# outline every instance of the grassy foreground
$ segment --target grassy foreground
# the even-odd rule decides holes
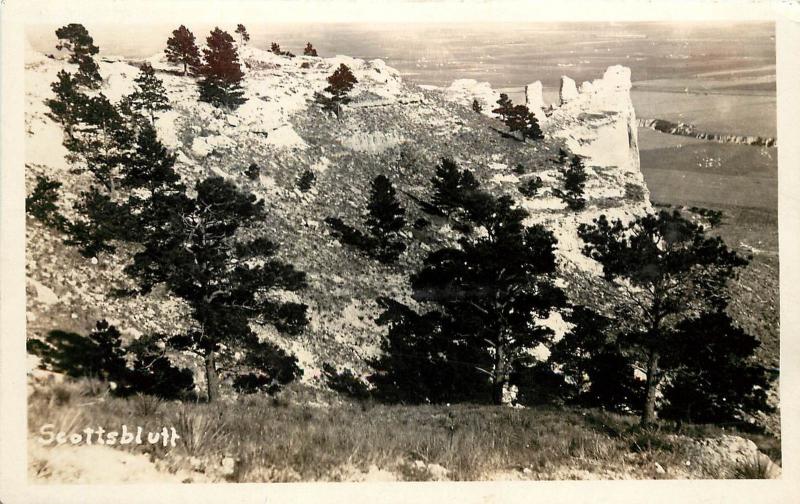
[[[161,471],[192,475],[183,481],[219,481],[252,482],[273,481],[412,480],[692,478],[761,477],[761,467],[750,464],[734,467],[698,463],[689,453],[692,438],[705,438],[727,433],[750,438],[775,461],[780,459],[780,442],[772,437],[721,430],[710,426],[664,424],[655,432],[638,429],[635,417],[579,408],[544,407],[519,409],[482,405],[435,405],[409,406],[346,402],[305,390],[289,392],[278,398],[248,397],[215,404],[167,402],[144,396],[123,399],[107,395],[97,383],[83,380],[35,388],[29,396],[29,431],[32,439],[38,438],[41,425],[50,423],[63,432],[78,432],[87,427],[119,428],[123,424],[154,431],[173,426],[181,437],[174,448],[155,444],[118,446],[114,448],[147,454]],[[33,458],[35,476],[48,477],[47,458]]]

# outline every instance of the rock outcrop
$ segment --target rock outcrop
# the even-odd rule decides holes
[[[578,92],[575,81],[567,76],[563,76],[561,79],[559,91],[559,101],[561,105],[562,105],[572,100],[578,96]]]
[[[723,134],[705,132],[698,130],[693,124],[680,123],[676,123],[662,119],[645,119],[643,118],[638,120],[638,126],[669,134],[694,138],[721,143],[728,143],[767,147],[777,147],[777,140],[772,137],[750,136]]]
[[[541,81],[536,81],[525,86],[525,104],[528,108],[535,116],[540,123],[547,119],[544,111],[546,106],[543,97],[543,87]]]

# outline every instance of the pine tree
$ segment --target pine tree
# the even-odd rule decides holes
[[[318,55],[317,51],[312,45],[309,41],[304,49],[304,56],[306,56],[317,57]]]
[[[410,278],[415,300],[435,304],[441,322],[431,325],[430,330],[443,332],[453,342],[443,348],[469,349],[470,359],[464,362],[470,367],[468,381],[476,381],[478,376],[483,376],[487,398],[496,404],[500,404],[511,374],[521,366],[529,364],[531,348],[550,339],[553,331],[541,325],[538,319],[547,317],[553,308],[563,305],[565,296],[553,283],[556,265],[554,251],[556,241],[552,234],[540,225],[527,228],[521,223],[528,215],[507,196],[495,198],[487,194],[493,209],[475,223],[485,227],[486,233],[480,236],[463,236],[459,241],[459,247],[447,247],[431,253],[426,257],[420,270]],[[419,334],[427,328],[418,327],[408,337],[440,339],[438,335]],[[444,359],[455,360],[461,359],[443,354]]]
[[[77,122],[81,119],[81,112],[86,100],[86,96],[79,91],[79,83],[73,75],[61,69],[57,75],[57,80],[51,84],[51,88],[56,98],[45,99],[45,103],[51,111],[47,115],[52,119],[62,124],[68,137],[72,136],[73,128]]]
[[[678,333],[673,344],[664,358],[674,370],[663,392],[666,406],[661,412],[664,416],[701,423],[745,421],[748,415],[758,412],[771,412],[775,409],[769,404],[767,393],[771,385],[771,379],[766,369],[754,361],[754,354],[760,343],[757,338],[749,334],[735,324],[729,315],[719,309],[684,321],[678,327]]]
[[[245,102],[244,91],[241,86],[244,75],[241,69],[236,48],[231,35],[216,27],[207,39],[207,49],[203,49],[204,63],[199,72],[203,77],[198,84],[200,89],[200,100],[210,103],[217,107],[225,107],[229,109],[234,109]]]
[[[379,261],[387,263],[394,262],[405,249],[406,245],[398,240],[398,233],[407,225],[404,218],[405,212],[396,197],[396,191],[387,177],[379,174],[371,183],[370,197],[368,205],[368,216],[365,222],[367,228],[377,242],[377,247],[373,253]]]
[[[162,284],[191,307],[197,329],[168,339],[169,347],[193,352],[205,358],[208,398],[212,402],[219,398],[219,365],[238,350],[246,355],[264,350],[249,324],[271,324],[285,333],[296,334],[306,325],[306,305],[292,302],[285,302],[270,294],[275,290],[296,291],[305,287],[305,274],[274,257],[278,247],[266,238],[244,238],[246,230],[250,236],[265,219],[264,204],[252,195],[240,191],[232,184],[216,176],[196,183],[194,198],[182,193],[159,193],[152,198],[156,223],[145,235],[143,247],[126,270],[139,284],[143,294]]]
[[[281,49],[279,44],[275,42],[271,43],[270,51],[275,54],[278,55],[283,55],[283,53]]]
[[[66,220],[59,212],[59,208],[57,204],[59,197],[58,190],[61,188],[62,184],[43,175],[37,175],[35,188],[25,201],[26,212],[46,225],[59,230],[65,230]]]
[[[134,148],[131,153],[124,157],[121,164],[121,186],[127,189],[143,189],[151,196],[160,191],[176,190],[181,177],[175,172],[174,167],[176,156],[168,152],[167,148],[158,139],[156,130],[152,125],[146,124],[137,135]],[[134,199],[139,197],[134,195]]]
[[[586,202],[584,197],[585,183],[588,177],[585,171],[585,167],[583,161],[579,156],[575,155],[570,162],[570,166],[563,170],[564,180],[564,191],[558,189],[554,190],[554,194],[565,202],[569,208],[575,211],[582,210],[585,206]]]
[[[168,39],[165,53],[168,61],[174,64],[183,64],[183,74],[186,75],[189,70],[196,71],[201,65],[200,55],[199,50],[195,42],[195,36],[183,24],[180,27],[172,32],[172,36]]]
[[[324,91],[330,94],[337,117],[340,115],[342,105],[350,102],[348,95],[358,81],[357,80],[348,66],[342,63],[327,79],[329,85]]]
[[[483,111],[483,107],[479,101],[475,98],[474,98],[472,103],[472,107],[473,111],[477,113],[481,113]]]
[[[498,107],[492,110],[492,112],[498,115],[502,121],[506,122],[506,119],[511,112],[513,105],[507,94],[501,93],[499,98],[497,102]]]
[[[579,235],[586,244],[584,254],[596,260],[602,265],[605,278],[617,288],[620,317],[629,327],[619,344],[637,353],[639,361],[647,370],[646,393],[642,407],[641,424],[648,425],[655,421],[655,406],[657,391],[663,377],[663,367],[676,364],[686,359],[686,355],[662,359],[674,349],[676,332],[681,323],[703,313],[720,311],[728,304],[728,294],[724,291],[728,280],[735,276],[737,269],[746,265],[748,261],[729,249],[719,237],[706,237],[704,228],[685,219],[677,212],[670,213],[662,211],[657,214],[640,217],[625,225],[619,220],[610,223],[603,214],[590,225],[579,225]]]
[[[237,24],[237,27],[235,31],[236,34],[239,35],[241,44],[244,45],[250,40],[250,37],[244,25],[242,24]]]
[[[134,80],[136,87],[135,91],[130,95],[129,100],[130,106],[133,111],[140,113],[145,113],[149,117],[151,124],[155,124],[155,113],[170,110],[171,108],[163,83],[155,74],[155,71],[149,63],[144,63],[141,68],[139,74]]]
[[[56,47],[59,50],[65,50],[69,51],[69,63],[78,64],[78,71],[75,78],[78,84],[92,89],[97,88],[102,80],[98,67],[92,56],[99,52],[99,48],[93,44],[93,40],[84,26],[80,24],[71,23],[56,30],[56,35],[59,41]]]
[[[78,64],[86,57],[90,58],[99,52],[99,48],[93,44],[93,40],[86,29],[82,24],[71,23],[56,30],[55,33],[58,39],[57,50],[65,50],[70,52],[69,62]]]

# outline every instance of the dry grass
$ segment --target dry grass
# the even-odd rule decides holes
[[[476,480],[511,474],[544,479],[565,478],[582,471],[613,478],[654,478],[654,464],[681,469],[684,461],[680,446],[673,445],[671,434],[706,436],[720,433],[720,429],[665,425],[661,430],[645,431],[638,428],[634,417],[593,410],[548,407],[521,409],[470,404],[411,406],[341,402],[322,407],[283,399],[252,397],[216,404],[163,402],[137,397],[126,399],[106,397],[83,404],[51,401],[49,394],[35,393],[30,397],[30,432],[35,435],[42,424],[54,422],[59,430],[72,431],[98,425],[110,428],[124,424],[151,430],[173,425],[181,437],[176,448],[168,449],[161,446],[119,447],[146,453],[172,471],[196,469],[198,464],[211,472],[225,456],[235,459],[235,471],[224,478],[233,481],[284,481],[335,480],[347,478],[348,470],[365,473],[373,466],[390,471],[402,479],[425,480],[429,475],[408,465],[415,461],[443,466],[452,480]],[[687,477],[686,473],[674,472],[667,477]]]

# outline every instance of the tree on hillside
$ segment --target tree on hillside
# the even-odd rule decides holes
[[[274,345],[259,341],[249,324],[271,324],[287,334],[298,334],[306,324],[306,306],[275,295],[276,291],[289,292],[305,287],[305,274],[274,257],[279,247],[264,236],[253,238],[257,226],[265,220],[264,202],[240,191],[232,184],[217,176],[198,182],[195,187],[196,196],[190,197],[181,192],[158,193],[151,198],[154,224],[144,234],[143,247],[125,271],[139,282],[141,292],[146,293],[161,283],[191,306],[195,329],[168,339],[171,348],[195,352],[205,359],[208,399],[213,402],[219,398],[219,364],[225,369],[236,367],[233,352],[243,352],[245,360],[252,359],[262,363],[275,349]],[[289,367],[295,363],[277,359]]]
[[[237,27],[235,31],[236,34],[239,35],[241,45],[245,45],[250,39],[250,37],[244,25],[242,24],[237,24]]]
[[[368,212],[364,223],[370,233],[368,235],[346,224],[340,219],[336,217],[326,218],[325,222],[331,227],[334,236],[344,243],[357,248],[381,262],[387,264],[395,262],[407,247],[399,238],[399,233],[407,224],[404,218],[405,212],[396,197],[396,191],[387,177],[379,175],[371,182],[370,197],[367,207]]]
[[[75,78],[80,85],[90,88],[97,88],[102,79],[99,74],[99,70],[93,56],[99,52],[99,48],[93,44],[93,40],[84,26],[80,24],[71,23],[56,30],[56,35],[58,39],[57,50],[64,50],[69,52],[69,62],[78,65],[78,71]]]
[[[196,71],[201,65],[200,55],[199,50],[195,42],[195,36],[183,24],[180,27],[172,32],[172,36],[168,39],[165,53],[168,61],[174,64],[183,64],[183,74],[186,75],[188,70]]]
[[[135,146],[129,154],[122,159],[121,166],[122,175],[121,186],[130,190],[145,190],[145,195],[132,194],[131,198],[136,201],[144,197],[151,197],[160,191],[179,190],[180,177],[174,170],[176,155],[169,152],[158,138],[155,128],[148,123],[141,129],[136,138]],[[140,205],[131,205],[135,208]]]
[[[484,393],[484,399],[500,404],[513,372],[531,364],[529,350],[551,338],[552,331],[540,324],[539,318],[548,318],[551,310],[565,303],[564,293],[553,284],[556,266],[554,250],[556,243],[554,236],[541,225],[525,227],[522,221],[529,215],[508,196],[495,197],[481,190],[469,175],[467,183],[461,184],[463,175],[451,161],[443,161],[433,182],[439,183],[440,203],[469,218],[472,229],[480,228],[481,232],[464,232],[457,247],[448,247],[429,253],[419,270],[410,277],[415,300],[435,306],[435,310],[420,316],[411,308],[396,302],[382,301],[386,310],[382,320],[390,326],[389,338],[385,343],[386,358],[375,364],[381,383],[409,383],[408,373],[416,373],[414,379],[427,381],[412,388],[425,395],[427,390],[455,379],[466,384],[484,384],[473,388]],[[436,396],[441,400],[448,400],[445,394]],[[456,391],[453,401],[460,397]]]
[[[86,29],[82,24],[70,23],[68,25],[58,28],[55,33],[58,39],[56,50],[64,50],[70,53],[69,62],[78,64],[83,57],[91,57],[99,53],[99,48],[93,44],[93,40]]]
[[[646,392],[642,409],[641,424],[648,425],[655,421],[655,406],[657,391],[664,374],[663,367],[683,362],[687,356],[678,354],[662,361],[662,357],[675,349],[675,337],[681,323],[709,312],[717,312],[726,306],[729,298],[724,289],[729,279],[735,276],[737,269],[746,265],[748,261],[729,249],[719,237],[707,237],[703,228],[683,218],[678,212],[670,213],[663,211],[657,214],[639,217],[627,224],[617,220],[610,223],[603,214],[590,225],[579,225],[579,234],[585,243],[584,253],[602,264],[605,279],[614,284],[619,295],[619,318],[628,322],[630,326],[624,335],[620,337],[620,345],[638,353],[638,359],[646,368]]]
[[[505,122],[513,107],[513,104],[506,93],[501,93],[499,98],[497,102],[496,102],[499,106],[491,111],[498,115],[503,122]]]
[[[327,79],[329,85],[324,91],[330,94],[337,117],[340,115],[342,105],[349,103],[350,99],[348,95],[358,81],[348,66],[342,63]]]
[[[26,213],[41,221],[44,224],[58,230],[65,230],[66,220],[59,212],[59,209],[57,204],[59,197],[58,191],[62,186],[61,182],[53,180],[43,175],[37,175],[36,178],[37,183],[30,195],[26,197],[25,203]]]
[[[245,102],[244,91],[241,86],[244,75],[241,69],[236,48],[231,35],[215,27],[207,39],[207,48],[203,50],[204,58],[204,63],[200,69],[200,73],[203,77],[198,83],[200,91],[200,100],[208,102],[217,107],[223,107],[234,109]]]
[[[512,133],[519,132],[523,141],[527,139],[536,140],[540,140],[544,138],[536,117],[525,105],[516,105],[506,112],[505,122],[509,129]]]
[[[304,49],[304,53],[303,51],[304,56],[308,56],[317,57],[318,55],[317,51],[312,45],[309,41]]]
[[[560,198],[567,204],[569,208],[575,211],[583,209],[586,203],[584,196],[585,183],[588,177],[586,173],[583,161],[578,155],[572,157],[569,167],[562,170],[564,178],[564,190],[556,189],[553,191],[556,196]]]
[[[641,407],[644,394],[644,381],[636,378],[634,360],[628,357],[617,341],[618,331],[616,331],[611,319],[583,306],[574,306],[565,318],[572,326],[560,340],[551,347],[551,353],[547,362],[551,368],[559,370],[570,390],[569,399],[584,405],[624,411],[637,410]]]
[[[483,105],[476,99],[478,98],[474,98],[472,102],[472,107],[473,111],[477,113],[481,113],[483,110]]]
[[[151,124],[155,124],[155,113],[170,110],[171,108],[163,83],[155,74],[153,67],[148,63],[144,63],[141,68],[140,72],[134,81],[136,87],[133,93],[129,97],[131,109],[138,113],[143,113],[149,116]]]
[[[45,103],[51,111],[47,115],[55,121],[59,122],[64,127],[64,131],[68,138],[72,138],[74,126],[78,123],[81,118],[82,109],[87,98],[79,89],[79,82],[73,75],[61,69],[57,75],[57,80],[51,84],[51,88],[56,98],[46,98]]]
[[[525,105],[514,105],[505,92],[501,94],[497,102],[498,107],[492,110],[493,113],[497,114],[506,125],[512,133],[519,132],[523,141],[526,139],[539,140],[544,138],[536,117]]]
[[[399,239],[398,233],[406,226],[405,216],[405,210],[397,199],[395,190],[388,178],[383,175],[379,175],[371,182],[370,197],[368,205],[368,216],[365,222],[367,228],[377,241],[377,246],[374,253],[379,260],[385,262],[394,262],[407,247]]]

